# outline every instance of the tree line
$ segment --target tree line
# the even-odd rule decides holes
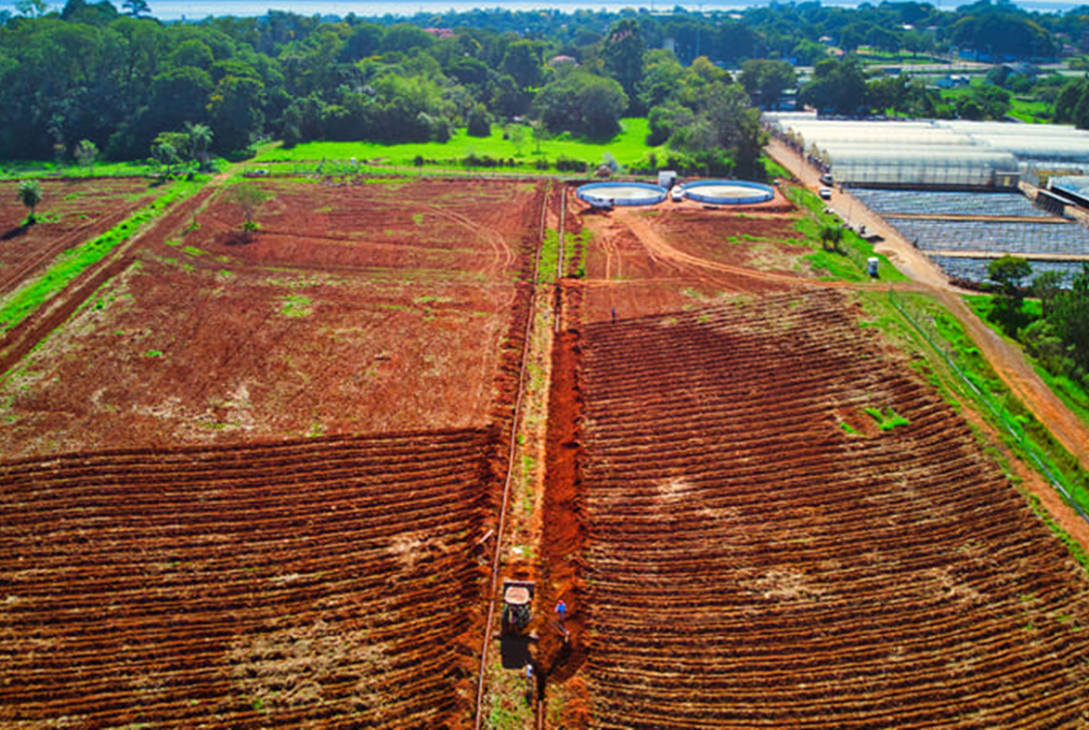
[[[1056,271],[1045,271],[1034,277],[1028,287],[1024,283],[1034,273],[1031,264],[1022,257],[1006,255],[988,264],[988,277],[997,287],[997,296],[989,318],[1003,328],[1007,335],[1016,338],[1050,373],[1071,378],[1089,389],[1089,263],[1085,263],[1068,281],[1066,276]],[[1030,313],[1024,306],[1024,295],[1029,292],[1040,299],[1040,314]]]
[[[856,10],[803,3],[774,4],[735,15],[723,13],[573,12],[475,11],[403,18],[320,18],[273,11],[259,18],[212,17],[196,23],[162,23],[153,18],[145,0],[126,0],[120,11],[108,1],[69,0],[60,12],[48,12],[44,0],[19,0],[18,14],[0,13],[0,158],[73,158],[81,153],[118,160],[154,157],[167,166],[182,158],[243,154],[256,139],[279,138],[288,146],[310,140],[445,141],[461,126],[483,137],[494,121],[519,119],[536,124],[541,135],[565,131],[593,138],[609,138],[624,115],[649,117],[652,144],[666,144],[680,166],[693,165],[710,172],[752,172],[761,138],[752,103],[771,105],[782,91],[796,84],[792,63],[818,60],[815,77],[803,99],[839,113],[885,108],[922,113],[941,111],[923,87],[901,79],[870,80],[850,61],[826,60],[828,35],[847,50],[863,43],[880,48],[950,48],[955,43],[987,45],[991,53],[1047,55],[1065,38],[1084,42],[1089,35],[1083,12],[1044,17],[986,0],[948,12],[917,2],[868,4]],[[951,112],[983,117],[999,114],[1003,102],[1001,90]],[[737,79],[721,69],[726,65],[743,68]]]
[[[243,155],[257,139],[279,138],[288,146],[311,140],[366,140],[388,142],[447,141],[459,126],[478,136],[489,135],[492,122],[519,119],[536,124],[541,135],[565,132],[603,140],[617,133],[623,115],[654,116],[657,143],[670,142],[678,163],[715,172],[751,173],[759,154],[760,128],[745,87],[702,55],[685,64],[674,52],[658,48],[638,17],[617,17],[599,33],[597,23],[543,38],[471,25],[429,30],[408,22],[385,24],[357,19],[323,20],[274,11],[261,18],[213,18],[197,23],[162,23],[145,15],[147,5],[130,0],[123,14],[107,1],[69,0],[61,12],[8,16],[0,30],[0,159],[142,159],[151,156],[167,168],[187,158],[203,162],[210,154]]]

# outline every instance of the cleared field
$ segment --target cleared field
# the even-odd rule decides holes
[[[613,311],[621,318],[665,312],[701,305],[724,294],[782,291],[816,277],[803,257],[814,253],[797,227],[803,215],[778,195],[774,201],[759,205],[706,209],[694,203],[664,203],[652,209],[617,209],[605,216],[584,212],[576,217],[576,227],[585,231],[589,242],[577,245],[572,261],[584,260],[587,294],[583,314],[589,321],[612,318]],[[576,211],[580,205],[569,196],[568,204]]]
[[[256,210],[262,230],[247,244],[238,237],[244,214],[225,191],[198,212],[167,219],[129,254],[125,267],[16,365],[0,385],[0,453],[12,456],[169,444],[236,443],[250,440],[421,429],[483,427],[509,390],[528,298],[524,282],[537,240],[544,184],[494,181],[394,181],[335,187],[304,179],[261,182],[271,198]]]
[[[823,292],[755,298],[745,303],[624,321],[587,323],[582,329],[583,478],[588,526],[585,595],[588,656],[584,672],[596,728],[996,728],[1071,728],[1083,726],[1088,715],[1089,580],[983,454],[963,421],[901,363],[887,358],[859,325],[847,298]]]
[[[478,540],[492,478],[486,463],[493,445],[483,432],[467,430],[333,439],[222,449],[112,452],[0,463],[0,576],[5,598],[0,604],[0,724],[7,728],[196,727],[428,728],[465,726],[472,717],[469,684],[481,581]]]
[[[18,182],[4,184],[4,194],[0,196],[0,295],[6,293],[27,277],[36,273],[57,254],[102,233],[123,220],[145,200],[143,194],[150,195],[148,180],[128,178],[100,178],[102,179],[41,181],[42,202],[36,207],[40,222],[25,228],[20,225],[29,211],[15,198]]]

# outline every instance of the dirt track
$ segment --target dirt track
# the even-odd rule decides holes
[[[830,204],[845,219],[854,224],[864,223],[868,230],[879,232],[886,240],[877,250],[886,255],[903,271],[941,300],[965,326],[992,366],[1015,395],[1048,427],[1063,446],[1089,470],[1089,428],[1057,398],[1029,365],[1019,350],[1003,340],[969,310],[948,280],[932,262],[857,200],[844,201],[848,196],[837,193]],[[817,171],[808,165],[792,150],[774,138],[767,148],[772,156],[806,184],[815,189],[819,184]]]

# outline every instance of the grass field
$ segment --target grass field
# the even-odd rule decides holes
[[[623,167],[641,164],[646,156],[656,149],[647,147],[648,121],[642,117],[621,120],[621,133],[605,142],[573,137],[567,133],[540,139],[534,137],[533,129],[525,124],[492,125],[492,136],[485,138],[470,137],[465,129],[459,129],[447,143],[385,144],[366,142],[309,142],[287,150],[278,143],[262,149],[255,158],[255,162],[295,162],[321,160],[359,160],[406,167],[415,166],[422,160],[428,165],[462,166],[463,160],[470,155],[507,161],[515,169],[536,169],[537,161],[544,160],[551,166],[560,158],[574,159],[595,166],[603,162],[608,153]]]
[[[1034,123],[1051,123],[1053,107],[1047,103],[1026,97],[1013,96],[1011,100],[1012,104],[1010,115],[1025,122]]]
[[[0,162],[0,180],[21,179],[40,177],[46,178],[63,177],[129,177],[150,176],[155,174],[156,168],[142,161],[106,162],[97,163],[91,168],[82,167],[74,163],[67,164],[37,160],[22,160],[18,161],[6,160]]]

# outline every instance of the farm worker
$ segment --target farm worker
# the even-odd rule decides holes
[[[555,610],[558,619],[561,624],[565,621],[567,607],[564,601],[561,598],[556,605]]]
[[[524,694],[524,698],[527,704],[532,704],[534,690],[533,683],[533,667],[532,662],[528,662],[525,667],[526,684]]]

